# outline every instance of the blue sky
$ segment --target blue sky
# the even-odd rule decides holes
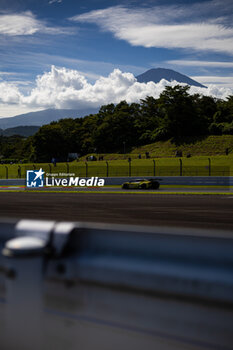
[[[144,97],[145,93],[156,96],[164,89],[165,83],[144,85],[136,84],[133,77],[151,68],[161,67],[174,69],[195,79],[209,87],[206,93],[223,98],[233,92],[233,0],[181,1],[142,1],[92,0],[1,0],[0,7],[0,117],[11,116],[25,112],[49,108],[68,108],[91,107],[110,102],[117,102],[125,97],[130,102]]]

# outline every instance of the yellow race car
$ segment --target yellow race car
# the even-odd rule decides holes
[[[122,184],[122,189],[157,189],[160,187],[160,183],[159,183],[158,179],[134,179],[132,180],[131,180]]]

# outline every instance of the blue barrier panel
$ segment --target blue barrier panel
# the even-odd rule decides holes
[[[212,177],[204,176],[159,176],[161,177],[153,176],[149,176],[139,177],[133,176],[131,177],[100,177],[105,179],[105,185],[122,185],[122,183],[133,179],[143,178],[152,179],[160,179],[161,185],[175,185],[212,186],[233,186],[233,176],[210,176]],[[0,179],[0,186],[24,186],[26,183],[25,179]]]

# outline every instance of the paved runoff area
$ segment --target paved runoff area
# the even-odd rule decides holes
[[[144,225],[158,225],[178,227],[186,227],[229,230],[233,232],[233,195],[197,195],[165,194],[157,191],[156,194],[144,193],[133,194],[126,191],[123,193],[87,193],[59,192],[61,193],[28,191],[14,192],[0,192],[0,214],[1,218],[19,218],[46,219],[72,221],[84,221],[110,223]]]

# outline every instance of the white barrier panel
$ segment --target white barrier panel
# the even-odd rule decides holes
[[[233,348],[233,236],[231,232],[209,231],[189,229],[175,229],[160,227],[147,228],[134,226],[75,223],[62,223],[25,220],[14,223],[0,223],[0,242],[2,253],[0,259],[0,349],[22,349],[91,350],[96,348],[100,349],[155,350],[205,349],[228,350]]]

